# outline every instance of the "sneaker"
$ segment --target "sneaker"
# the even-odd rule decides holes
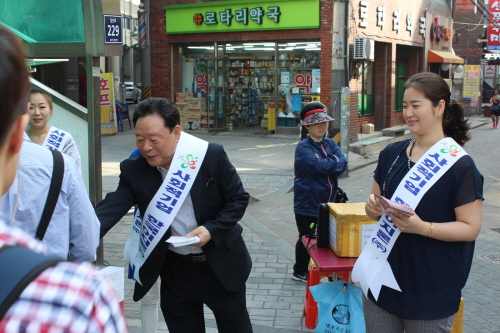
[[[304,282],[307,283],[308,279],[308,273],[293,273],[292,275],[292,279],[298,281]]]

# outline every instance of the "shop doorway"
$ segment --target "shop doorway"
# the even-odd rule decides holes
[[[320,64],[319,52],[321,47],[319,41],[312,42],[257,43],[229,43],[205,45],[185,46],[181,48],[181,86],[184,91],[192,93],[194,97],[206,99],[206,120],[200,118],[201,129],[207,128],[208,131],[229,130],[259,134],[271,133],[290,134],[298,134],[299,120],[298,116],[303,104],[315,100],[319,100]]]

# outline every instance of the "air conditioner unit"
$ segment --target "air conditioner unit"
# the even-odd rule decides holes
[[[355,37],[354,50],[354,59],[372,60],[373,62],[374,58],[374,40],[372,39],[367,38],[363,37]]]

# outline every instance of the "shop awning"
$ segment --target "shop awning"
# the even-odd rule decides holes
[[[460,57],[455,55],[450,52],[440,51],[429,50],[428,53],[428,62],[431,63],[448,63],[463,64],[464,60]]]
[[[62,62],[69,61],[69,59],[37,59],[33,58],[35,59],[27,59],[27,65],[31,67],[34,66],[42,65],[47,64]]]

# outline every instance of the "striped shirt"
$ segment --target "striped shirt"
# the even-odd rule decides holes
[[[127,326],[113,288],[111,284],[89,263],[80,264],[68,262],[61,262],[55,266],[47,269],[38,276],[21,294],[18,300],[14,303],[0,322],[0,332],[12,333],[27,332],[47,333],[64,332],[78,333],[83,332],[97,333],[102,332],[128,332]],[[43,252],[43,245],[19,229],[8,227],[0,217],[0,247],[12,245],[21,245],[38,252]],[[6,274],[7,270],[4,266],[1,270],[2,274]]]

